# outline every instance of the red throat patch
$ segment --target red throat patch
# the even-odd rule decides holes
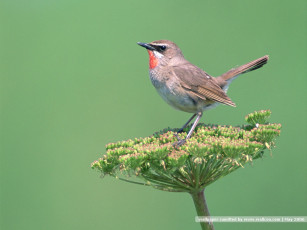
[[[149,65],[150,69],[151,69],[155,68],[158,64],[158,60],[154,55],[152,51],[148,50],[147,50],[149,54]]]

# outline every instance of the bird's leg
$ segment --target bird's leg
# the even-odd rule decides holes
[[[185,139],[191,138],[190,137],[192,134],[199,121],[203,114],[202,112],[198,112],[197,115],[197,117],[190,130],[186,138]]]
[[[183,132],[184,128],[192,121],[197,114],[196,112],[194,115],[193,113],[193,116],[184,124],[182,128],[177,131],[178,132],[174,134],[176,137],[179,142],[181,140],[178,135],[178,133],[179,133]]]
[[[179,139],[178,142],[175,143],[174,146],[178,147],[185,143],[187,139],[189,139],[191,136],[201,117],[202,117],[202,112],[198,112],[198,113],[194,115],[197,115],[197,117],[194,122],[190,130],[185,139],[182,139],[178,138],[177,136],[177,139]]]
[[[177,133],[179,133],[183,132],[184,128],[192,121],[197,114],[196,112],[194,115],[193,113],[193,116],[184,124],[182,128],[177,131]]]

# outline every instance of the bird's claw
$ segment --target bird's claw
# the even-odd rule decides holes
[[[182,139],[177,135],[179,134],[175,133],[174,134],[178,141]]]
[[[173,144],[173,145],[175,148],[179,147],[184,144],[186,143],[186,139],[181,139],[177,136],[176,136],[178,140],[178,141]]]
[[[183,131],[182,127],[181,129],[178,130],[177,133],[182,133]]]

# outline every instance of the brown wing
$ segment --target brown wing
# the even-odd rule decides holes
[[[185,89],[190,91],[200,98],[204,100],[212,100],[218,102],[235,107],[235,104],[231,100],[221,88],[210,75],[196,66],[191,64],[192,63],[188,63],[183,65],[177,66],[173,66],[173,71],[176,76],[181,80],[181,84]]]

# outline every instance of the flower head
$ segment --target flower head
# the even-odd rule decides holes
[[[176,129],[167,129],[157,132],[149,137],[132,139],[115,143],[111,143],[106,146],[107,152],[99,160],[92,162],[92,168],[98,170],[104,175],[109,175],[117,177],[121,174],[129,177],[134,176],[144,181],[143,185],[149,185],[155,188],[168,191],[190,192],[200,190],[222,177],[243,166],[245,163],[250,162],[262,156],[265,149],[271,149],[274,145],[275,138],[280,135],[281,124],[268,124],[267,119],[272,112],[265,110],[246,115],[246,119],[251,125],[237,127],[229,126],[209,125],[199,124],[190,139],[188,139],[186,144],[179,147],[172,146],[177,140],[175,135]],[[183,138],[187,135],[184,131],[178,135]],[[127,181],[133,182],[127,179],[121,179]]]

